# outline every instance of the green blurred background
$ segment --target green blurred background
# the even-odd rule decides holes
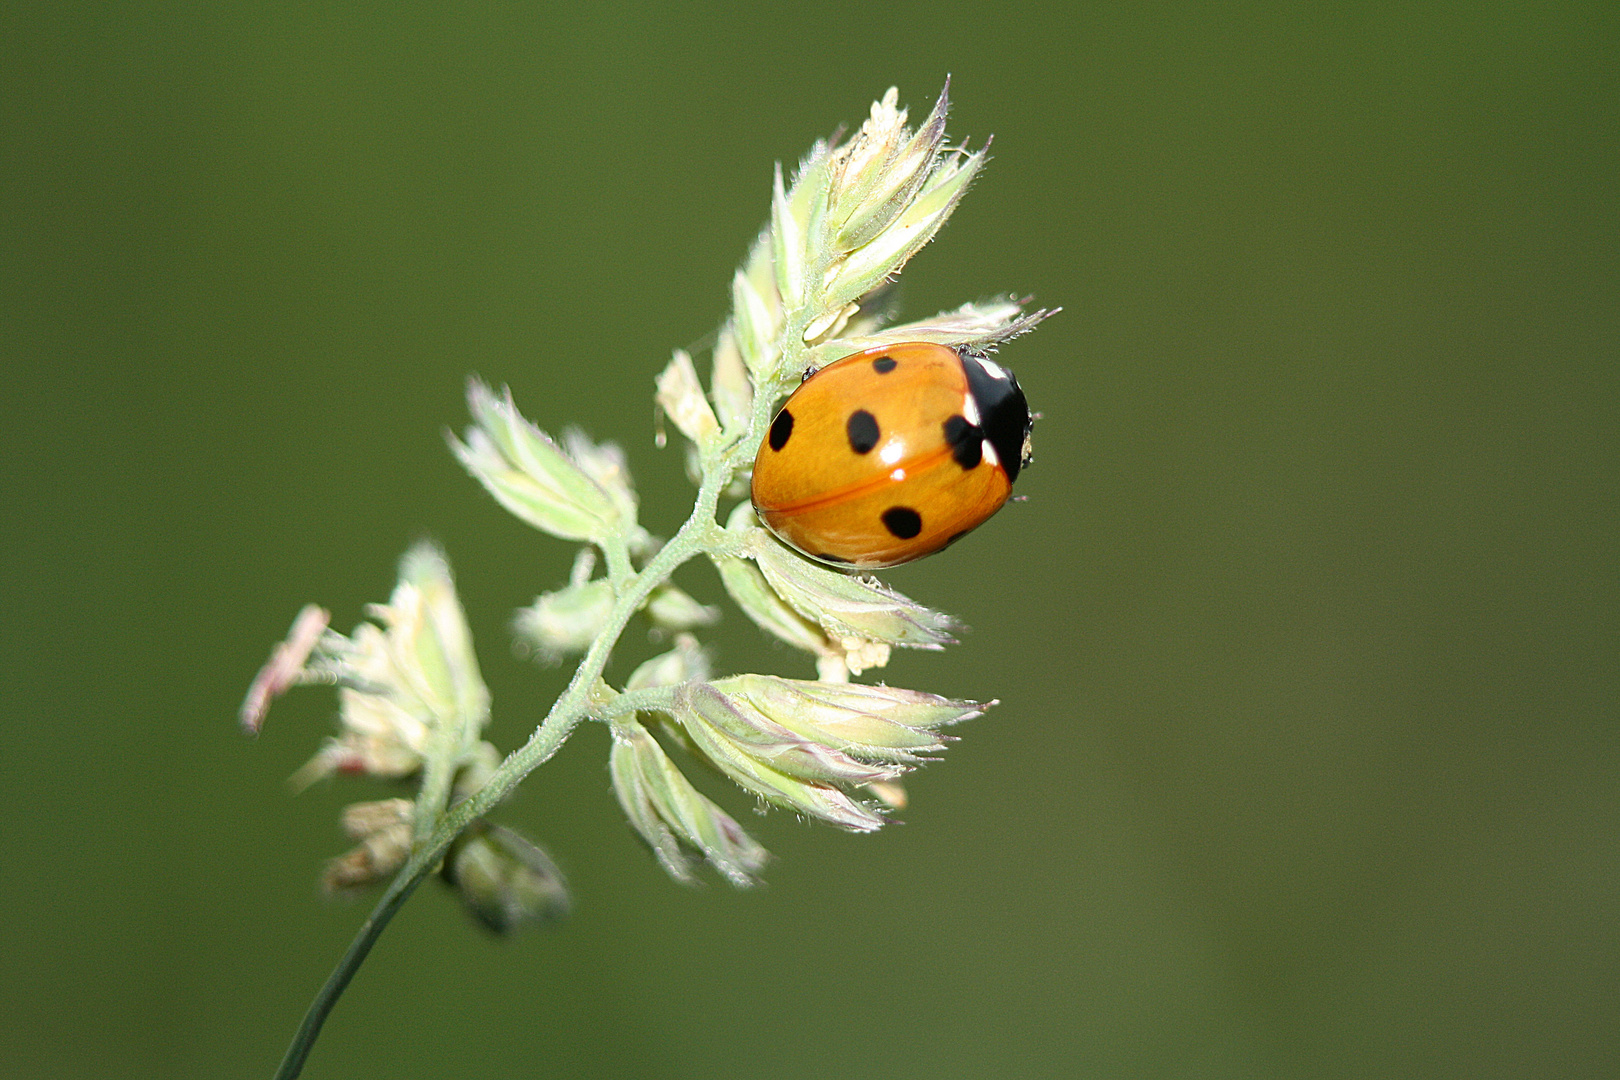
[[[675,887],[633,840],[608,789],[605,732],[589,727],[526,784],[505,818],[546,842],[571,876],[579,910],[561,930],[491,942],[434,886],[408,905],[341,1003],[310,1063],[309,1077],[1611,1077],[1620,1074],[1620,512],[1620,20],[1613,5],[1148,5],[1122,13],[1063,4],[829,4],[586,12],[583,5],[8,5],[0,18],[0,356],[5,388],[0,724],[7,801],[0,897],[0,1060],[7,1077],[265,1077],[367,907],[323,901],[314,885],[342,804],[383,790],[354,780],[289,797],[284,780],[331,728],[332,695],[305,690],[280,703],[259,741],[242,738],[233,715],[249,678],[305,600],[328,604],[345,630],[392,586],[395,559],[415,537],[437,537],[455,564],[496,703],[492,739],[515,747],[565,681],[510,654],[509,612],[564,578],[572,551],[505,516],[445,452],[468,372],[511,384],[526,413],[553,430],[575,421],[630,448],[650,528],[668,534],[689,504],[677,451],[652,448],[652,379],[673,347],[696,344],[724,314],[730,273],[766,216],[769,175],[897,83],[918,116],[951,72],[956,136],[995,137],[995,160],[947,229],[905,275],[907,316],[1012,289],[1065,312],[1003,353],[1043,415],[1021,502],[944,556],[889,575],[904,592],[960,615],[975,631],[949,655],[906,654],[885,673],[896,684],[1004,702],[913,783],[906,824],[868,838],[752,814],[741,793],[711,786],[777,855],[764,890]],[[709,637],[722,670],[811,671],[734,616]],[[705,599],[721,595],[712,571],[693,565],[679,580]],[[633,633],[617,671],[650,651]]]

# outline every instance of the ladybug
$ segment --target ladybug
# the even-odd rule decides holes
[[[751,501],[761,521],[781,540],[817,561],[866,569],[899,565],[939,551],[985,521],[1005,503],[1022,466],[1028,462],[1031,418],[1024,395],[1012,373],[990,359],[934,343],[914,342],[882,346],[845,356],[809,375],[777,412],[754,460]]]

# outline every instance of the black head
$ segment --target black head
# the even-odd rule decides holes
[[[994,448],[1010,481],[1014,481],[1026,460],[1026,451],[1032,422],[1026,399],[1013,374],[993,361],[973,354],[966,354],[962,359],[972,396],[980,414],[980,427],[985,437]]]

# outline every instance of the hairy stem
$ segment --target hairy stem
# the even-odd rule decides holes
[[[721,535],[715,519],[718,498],[732,477],[730,468],[707,469],[691,516],[642,571],[625,577],[606,625],[583,659],[571,681],[527,744],[508,756],[480,790],[441,814],[438,806],[418,803],[435,814],[436,820],[428,829],[419,824],[419,840],[409,860],[396,876],[309,1007],[275,1075],[276,1080],[291,1080],[299,1074],[324,1022],[386,926],[424,878],[438,867],[446,849],[467,826],[496,806],[527,774],[553,756],[589,712],[591,691],[599,679],[626,624],[653,591],[682,564],[715,544]]]

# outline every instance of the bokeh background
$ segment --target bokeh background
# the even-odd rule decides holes
[[[504,817],[547,843],[572,878],[578,914],[563,928],[496,943],[433,886],[407,906],[339,1006],[307,1069],[310,1077],[1599,1077],[1620,1075],[1620,497],[1620,20],[1612,4],[1308,5],[829,4],[798,5],[8,5],[0,21],[0,365],[4,383],[0,726],[6,798],[0,902],[0,1055],[7,1077],[264,1077],[272,1070],[306,1004],[368,909],[317,894],[341,804],[383,791],[353,780],[290,797],[283,781],[331,728],[332,695],[307,689],[280,703],[257,742],[234,726],[242,689],[304,601],[324,602],[345,630],[392,586],[395,559],[418,536],[437,537],[454,561],[495,700],[492,738],[510,749],[530,731],[566,677],[511,655],[509,613],[564,578],[573,552],[506,517],[445,452],[469,371],[511,385],[526,413],[552,430],[574,421],[629,448],[650,527],[668,533],[690,505],[677,451],[652,447],[652,380],[673,347],[699,344],[724,313],[730,273],[766,216],[769,176],[896,83],[919,116],[951,72],[956,136],[995,137],[994,160],[951,224],[904,277],[907,316],[1010,290],[1065,312],[1003,353],[1043,415],[1021,502],[945,555],[888,575],[906,593],[960,615],[974,631],[949,655],[906,654],[885,673],[896,684],[1003,701],[914,783],[905,824],[865,838],[810,826],[711,786],[778,855],[763,890],[675,887],[633,840],[608,789],[605,732],[588,726],[521,790]],[[810,671],[734,616],[708,637],[722,670]],[[713,572],[695,564],[678,579],[701,598],[721,597]],[[632,633],[617,672],[652,649]]]

